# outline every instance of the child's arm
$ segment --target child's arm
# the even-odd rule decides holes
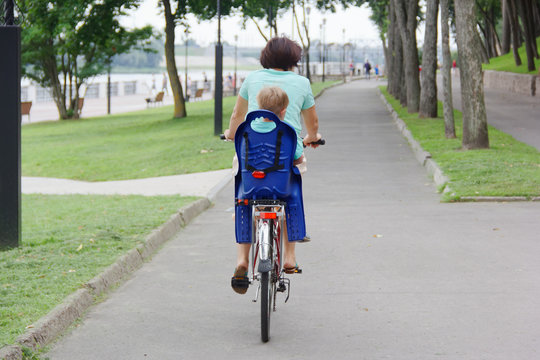
[[[310,108],[301,111],[304,121],[307,132],[307,134],[303,140],[304,145],[311,146],[315,148],[320,145],[310,143],[315,142],[322,138],[318,131],[319,127],[318,120],[318,116],[315,109],[315,105]]]
[[[238,96],[233,112],[230,119],[229,129],[226,129],[224,132],[225,137],[228,139],[234,139],[235,134],[238,127],[244,120],[247,113],[248,107],[248,101],[241,96]]]

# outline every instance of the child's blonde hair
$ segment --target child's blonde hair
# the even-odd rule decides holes
[[[260,109],[268,110],[274,113],[279,116],[282,110],[286,108],[289,103],[289,99],[285,91],[275,85],[270,87],[266,87],[260,90],[256,98]]]

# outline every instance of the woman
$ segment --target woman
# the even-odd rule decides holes
[[[284,121],[295,129],[298,139],[295,155],[295,164],[303,174],[306,170],[306,160],[303,154],[304,145],[315,147],[319,145],[310,144],[322,138],[318,131],[318,118],[315,108],[315,103],[310,84],[308,79],[293,72],[301,58],[302,49],[297,43],[285,37],[277,37],[270,40],[261,52],[260,61],[264,69],[253,72],[246,78],[241,87],[230,121],[229,129],[225,130],[225,136],[229,139],[234,139],[237,128],[244,120],[248,112],[259,109],[256,96],[263,87],[272,86],[277,86],[286,92],[289,99],[289,104],[285,114]],[[247,277],[250,244],[238,243],[237,265],[235,271],[234,278],[242,278]],[[285,255],[283,265],[285,269],[297,269],[295,253],[295,242],[284,241]],[[300,136],[302,125],[301,117],[303,118],[307,133],[303,140]],[[232,288],[237,292],[245,294],[245,289]]]

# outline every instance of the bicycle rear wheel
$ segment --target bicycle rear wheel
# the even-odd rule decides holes
[[[267,342],[269,340],[270,330],[270,321],[271,313],[273,309],[274,292],[274,288],[272,280],[271,272],[262,272],[261,275],[261,337],[263,342]]]

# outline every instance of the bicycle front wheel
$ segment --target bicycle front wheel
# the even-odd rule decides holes
[[[262,272],[261,275],[261,337],[263,342],[267,342],[269,340],[270,330],[270,320],[271,314],[273,307],[273,301],[274,299],[271,272]]]

